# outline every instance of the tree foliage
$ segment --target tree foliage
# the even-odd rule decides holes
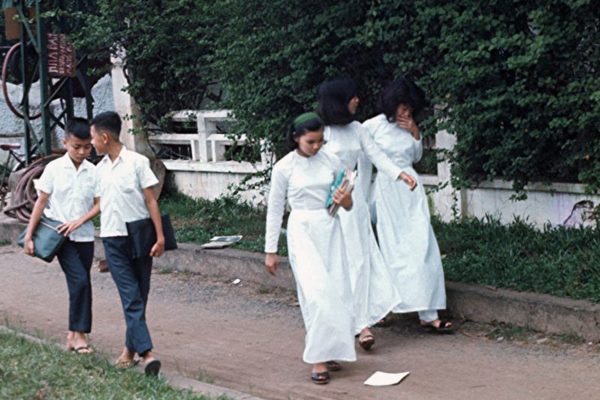
[[[83,47],[95,50],[97,55],[109,53],[122,56],[129,84],[127,91],[134,97],[142,112],[145,122],[161,123],[170,111],[186,109],[199,109],[207,94],[207,90],[213,78],[211,67],[211,56],[214,50],[212,36],[219,29],[213,17],[216,4],[212,2],[189,0],[148,1],[142,0],[118,1],[114,0],[97,0],[98,6],[97,13],[87,16],[86,27],[77,38],[78,44]]]
[[[580,181],[596,192],[600,187],[600,45],[600,8],[594,0],[492,0],[484,3],[472,0],[402,0],[296,1],[219,0],[210,2],[186,0],[117,2],[113,0],[99,0],[98,15],[89,18],[88,41],[114,49],[127,48],[127,66],[132,76],[130,91],[146,113],[155,119],[171,110],[199,107],[209,81],[219,81],[227,96],[219,106],[232,109],[237,122],[236,131],[246,133],[256,144],[263,138],[276,145],[281,144],[294,115],[315,107],[317,87],[327,76],[347,75],[358,81],[361,100],[360,120],[376,114],[376,98],[383,84],[401,74],[410,76],[424,88],[437,111],[422,122],[427,135],[444,128],[457,136],[457,145],[450,155],[455,186],[470,186],[487,179],[500,178],[513,181],[515,189],[520,190],[530,181]]]

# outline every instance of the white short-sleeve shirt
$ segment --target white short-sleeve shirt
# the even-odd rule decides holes
[[[96,166],[97,182],[96,195],[100,197],[101,217],[100,237],[127,236],[126,223],[150,217],[142,191],[157,184],[158,180],[152,171],[147,157],[127,149],[123,146],[121,151],[115,160],[111,161],[107,154]]]
[[[67,222],[75,220],[83,216],[93,207],[95,194],[96,182],[95,166],[85,159],[77,169],[67,152],[67,154],[49,163],[46,167],[36,185],[36,189],[50,195],[44,213],[46,217],[62,222]],[[94,240],[94,227],[92,221],[88,221],[69,235],[70,240],[77,242],[88,242]]]

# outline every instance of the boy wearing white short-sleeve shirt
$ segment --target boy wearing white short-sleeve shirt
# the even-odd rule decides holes
[[[146,321],[145,314],[150,284],[152,257],[159,257],[164,251],[164,238],[158,204],[152,187],[159,182],[151,170],[148,158],[126,148],[119,140],[121,128],[121,119],[116,112],[104,112],[94,117],[91,124],[92,142],[97,152],[106,156],[97,164],[97,175],[98,179],[97,194],[100,198],[101,218],[101,227],[100,234],[102,238],[109,270],[119,292],[125,316],[126,328],[125,347],[116,362],[117,367],[128,367],[134,365],[134,357],[136,353],[143,359],[145,372],[149,375],[157,375],[162,363],[151,354],[153,347]],[[126,223],[147,218],[152,220],[156,233],[157,240],[147,255],[137,258],[132,257],[130,250]]]
[[[66,278],[69,295],[69,329],[66,348],[80,354],[91,352],[86,335],[91,332],[92,316],[92,290],[90,274],[94,251],[94,226],[90,220],[99,213],[99,202],[95,194],[96,178],[94,165],[86,160],[92,148],[89,124],[84,118],[72,118],[66,126],[64,143],[66,154],[48,164],[37,184],[38,196],[31,215],[24,241],[25,254],[34,255],[34,244],[32,237],[43,213],[48,218],[62,222],[58,230],[68,237],[57,253],[57,257]]]

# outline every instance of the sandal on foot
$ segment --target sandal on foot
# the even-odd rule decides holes
[[[373,335],[371,334],[366,334],[363,336],[359,336],[359,338],[358,342],[361,348],[362,348],[366,351],[369,351],[374,344],[375,343],[375,339]]]
[[[75,347],[71,347],[71,351],[75,352],[77,354],[90,354],[94,352],[93,348],[92,348],[88,345],[83,345],[85,346]]]
[[[428,332],[441,334],[445,334],[454,333],[454,329],[451,322],[447,320],[440,319],[437,328],[433,323],[434,321],[428,323],[421,320],[421,328]]]
[[[131,368],[137,365],[139,362],[138,360],[130,359],[117,359],[114,364],[115,368],[120,369],[126,369]]]
[[[328,371],[332,372],[339,371],[343,368],[342,367],[338,362],[334,361],[328,361],[324,364],[326,364]]]
[[[311,379],[313,383],[321,385],[321,384],[325,384],[329,383],[330,379],[330,375],[327,371],[325,372],[312,372],[311,375]]]
[[[157,359],[154,359],[146,363],[144,367],[144,371],[145,375],[150,376],[157,376],[160,370],[161,366],[161,362]]]

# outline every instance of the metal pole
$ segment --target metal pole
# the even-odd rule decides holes
[[[25,26],[28,22],[25,18],[20,18],[20,66],[23,89],[22,111],[24,118],[24,134],[25,156],[25,161],[28,166],[31,162],[31,133],[29,117],[30,112],[29,107],[29,97],[30,83],[26,71],[26,46],[27,44]],[[24,7],[23,2],[19,2],[16,4],[20,15],[24,15]]]
[[[39,57],[40,61],[39,65],[40,87],[40,104],[45,105],[48,98],[48,66],[46,38],[46,34],[44,25],[41,16],[40,2],[38,0],[35,7],[36,9],[36,26],[37,40],[39,47]],[[47,155],[51,154],[51,138],[49,124],[49,110],[50,104],[42,108],[42,115],[43,145],[43,153]]]

